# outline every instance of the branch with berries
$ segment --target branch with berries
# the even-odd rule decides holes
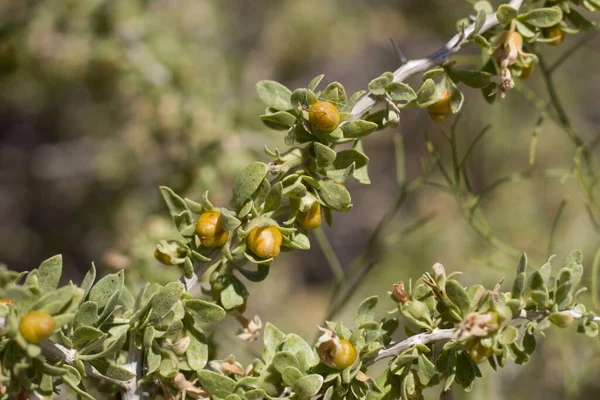
[[[272,161],[251,163],[234,178],[231,206],[213,205],[207,193],[199,200],[187,199],[164,186],[160,189],[180,238],[160,241],[154,255],[162,264],[182,268],[182,280],[162,285],[148,283],[135,294],[125,286],[123,271],[97,279],[94,265],[80,284],[58,285],[62,275],[61,256],[46,260],[36,269],[21,274],[0,267],[0,334],[0,400],[19,394],[50,398],[63,387],[86,399],[119,393],[128,400],[161,395],[166,398],[246,400],[282,398],[421,399],[423,389],[443,383],[444,393],[456,384],[469,391],[481,373],[478,364],[488,361],[495,370],[511,360],[520,365],[529,361],[541,334],[552,325],[563,328],[576,324],[578,331],[592,337],[597,336],[599,318],[580,303],[583,258],[580,251],[573,251],[556,272],[549,261],[528,275],[526,256],[521,257],[511,291],[503,292],[501,283],[489,291],[481,285],[465,287],[439,263],[416,281],[398,282],[390,294],[399,317],[376,318],[378,297],[370,297],[359,305],[352,330],[339,322],[328,321],[314,347],[294,333],[285,334],[268,322],[264,327],[262,355],[244,368],[232,355],[219,361],[212,358],[214,324],[229,315],[241,323],[240,340],[256,341],[264,326],[259,317],[244,317],[249,294],[243,280],[259,282],[267,278],[273,261],[284,251],[310,249],[309,233],[325,222],[332,225],[334,214],[352,209],[352,197],[344,184],[350,179],[369,184],[369,157],[364,153],[362,140],[373,133],[399,123],[401,111],[425,108],[436,123],[460,111],[465,101],[461,86],[479,89],[490,103],[507,95],[517,79],[526,80],[539,60],[535,53],[525,51],[535,43],[560,44],[566,33],[576,33],[593,25],[576,11],[577,7],[600,10],[597,0],[563,0],[541,7],[515,0],[494,10],[486,2],[478,2],[473,16],[459,23],[459,32],[440,50],[422,60],[408,61],[393,73],[387,72],[369,82],[368,90],[348,95],[343,85],[334,81],[320,89],[323,75],[316,76],[306,87],[292,91],[274,80],[257,83],[258,97],[268,106],[260,119],[270,128],[284,132],[287,149],[264,149]],[[449,57],[468,45],[480,49],[481,65],[477,68],[460,67]],[[378,377],[369,376],[368,365],[388,359],[387,369]],[[394,344],[394,335],[402,320],[408,338]],[[423,74],[420,88],[413,88],[404,81],[414,74]],[[192,292],[206,274],[208,278],[198,294]]]

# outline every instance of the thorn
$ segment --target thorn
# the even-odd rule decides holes
[[[401,65],[405,64],[407,61],[407,59],[403,53],[400,49],[397,43],[394,39],[390,38],[390,40],[394,48],[394,49],[400,60]]]

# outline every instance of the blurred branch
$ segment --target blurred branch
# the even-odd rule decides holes
[[[559,220],[565,208],[567,202],[564,198],[560,204],[554,219],[551,229],[550,233],[547,253],[547,257],[550,257],[553,253],[556,232]]]
[[[594,38],[599,31],[599,27],[594,27],[591,31],[574,45],[570,48],[563,52],[557,60],[550,66],[549,66],[548,70],[551,74],[556,69],[573,54],[584,46]]]
[[[324,232],[320,226],[312,232],[331,269],[334,276],[336,284],[338,284],[344,280],[344,272],[340,262]]]
[[[475,22],[460,32],[455,35],[441,48],[435,52],[424,58],[415,60],[410,60],[406,62],[394,72],[394,82],[402,82],[411,76],[428,70],[447,61],[448,57],[459,51],[462,45],[465,41],[475,30]],[[378,97],[371,94],[364,96],[357,102],[352,110],[352,116],[351,120],[355,120],[359,119],[373,107],[377,103]],[[499,24],[495,12],[487,17],[479,33],[482,33],[495,27]],[[519,10],[524,2],[524,0],[512,0],[509,4],[512,8]]]

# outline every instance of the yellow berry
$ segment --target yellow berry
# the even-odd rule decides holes
[[[483,362],[487,360],[492,353],[492,348],[483,346],[479,340],[475,340],[468,348],[468,352],[469,356],[474,363],[478,364]]]
[[[450,102],[450,95],[446,90],[442,95],[440,99],[436,102],[428,107],[428,112],[431,118],[436,122],[440,122],[450,115],[451,111]]]
[[[316,129],[327,132],[332,131],[339,125],[341,117],[337,107],[332,103],[325,101],[318,101],[309,107],[309,121]]]
[[[201,214],[198,219],[196,230],[196,232],[200,239],[203,246],[208,247],[219,247],[225,244],[229,237],[229,232],[223,229],[222,224],[221,213],[218,211],[209,211]]]
[[[315,202],[311,205],[310,209],[304,212],[300,212],[296,218],[296,220],[301,227],[305,229],[310,230],[318,228],[322,224],[321,206],[319,203]]]
[[[342,370],[353,364],[357,358],[357,352],[355,347],[349,340],[341,339],[337,344],[331,339],[320,344],[318,351],[319,356],[322,362],[331,367],[337,369]]]
[[[543,28],[542,33],[544,38],[551,39],[556,39],[551,42],[548,42],[549,45],[557,46],[561,44],[564,40],[566,34],[561,28],[559,24],[546,28]]]
[[[246,240],[249,249],[257,256],[264,259],[277,257],[280,253],[280,249],[283,238],[279,229],[274,225],[270,225],[263,227],[256,227],[252,229]]]
[[[46,313],[38,311],[30,311],[21,318],[19,326],[20,333],[28,343],[38,344],[52,335],[56,327],[56,324],[52,316]]]
[[[534,65],[535,64],[531,63],[530,64],[522,69],[521,70],[520,79],[524,80],[529,78],[532,74],[534,70]]]

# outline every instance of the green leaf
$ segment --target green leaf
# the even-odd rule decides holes
[[[256,87],[257,93],[259,97],[267,106],[277,110],[287,110],[292,109],[292,105],[290,101],[291,95],[292,94],[290,90],[281,84],[277,82],[269,80],[258,81]]]
[[[428,106],[436,100],[435,95],[436,89],[435,82],[431,79],[427,79],[423,84],[417,93],[417,103],[422,107]]]
[[[110,338],[103,343],[103,350],[98,353],[92,354],[79,354],[78,358],[83,361],[87,361],[97,359],[104,359],[108,357],[113,355],[122,349],[126,341],[127,337],[127,332],[128,331],[124,330],[116,335]]]
[[[474,27],[473,34],[476,34],[480,32],[485,22],[487,16],[485,11],[483,10],[479,10],[476,17],[474,24]]]
[[[518,329],[514,326],[513,325],[509,325],[504,328],[504,329],[500,334],[498,338],[499,343],[502,345],[508,345],[514,343],[518,338],[519,333]]]
[[[462,107],[464,100],[464,96],[462,92],[458,88],[454,82],[450,79],[447,79],[446,82],[447,88],[450,94],[450,102],[451,110],[453,114],[457,114]]]
[[[38,270],[40,286],[41,293],[48,293],[56,289],[58,286],[62,272],[62,255],[57,255],[46,260],[42,262]]]
[[[366,136],[375,131],[379,127],[376,123],[363,120],[357,120],[342,125],[340,128],[343,132],[344,138],[361,138]]]
[[[232,278],[232,282],[223,289],[220,296],[221,303],[226,310],[231,310],[243,304],[247,295],[247,290],[243,284],[238,280],[236,278]]]
[[[276,211],[280,208],[282,199],[283,186],[282,182],[278,182],[270,188],[270,189],[265,200],[263,211],[265,213]]]
[[[417,94],[415,92],[409,85],[402,82],[390,82],[385,88],[386,92],[389,94],[393,101],[398,102],[407,103],[412,101],[417,98]]]
[[[175,305],[180,299],[184,289],[183,285],[179,282],[170,282],[163,288],[152,298],[151,305],[152,310],[151,315],[151,319],[156,320],[162,318],[173,309]]]
[[[356,312],[354,318],[354,323],[356,328],[359,329],[363,324],[368,323],[375,321],[375,309],[378,302],[378,296],[373,296],[366,299],[361,303]]]
[[[93,264],[93,261],[90,269],[86,274],[80,286],[84,291],[84,297],[82,298],[86,299],[92,287],[96,277],[96,268],[94,263]]]
[[[294,354],[299,364],[299,369],[302,371],[308,371],[313,366],[319,363],[319,360],[313,351],[312,347],[303,339],[299,336],[295,334],[288,334],[283,342],[281,346],[281,350]]]
[[[284,340],[285,334],[278,329],[273,325],[268,322],[265,326],[263,335],[264,337],[264,345],[262,353],[262,357],[266,363],[270,364],[276,352],[276,349],[280,343]]]
[[[349,150],[343,150],[337,153],[337,155],[333,163],[333,167],[336,169],[345,169],[354,162],[356,168],[360,168],[368,164],[369,158],[363,153],[353,149]]]
[[[490,79],[493,75],[489,72],[453,69],[449,72],[451,76],[462,82],[466,85],[473,88],[484,88],[490,84]]]
[[[350,194],[344,186],[330,181],[323,181],[317,190],[321,199],[325,204],[326,206],[338,211],[343,212],[348,211],[352,207]]]
[[[463,318],[467,315],[470,305],[470,300],[468,294],[460,283],[453,279],[451,279],[446,282],[445,290],[448,297],[459,309]]]
[[[193,370],[198,371],[205,367],[207,363],[208,359],[208,346],[206,342],[206,339],[203,334],[198,333],[189,335],[190,339],[190,343],[186,351],[186,358],[189,365]]]
[[[315,90],[321,81],[324,77],[324,76],[325,75],[321,74],[312,79],[309,84],[307,88],[312,91],[316,91]]]
[[[323,91],[318,98],[320,99],[328,101],[334,104],[338,107],[345,105],[347,101],[347,97],[346,92],[342,84],[338,82],[331,82]]]
[[[369,90],[372,94],[377,95],[384,95],[386,91],[386,87],[391,81],[388,76],[386,76],[382,75],[382,76],[376,78],[369,82],[368,87]]]
[[[225,398],[230,394],[234,392],[236,386],[236,382],[232,379],[221,374],[214,372],[206,370],[197,371],[197,376],[199,381],[203,388],[207,390],[211,396],[214,396],[220,398]]]
[[[512,7],[506,4],[501,4],[503,5],[500,5],[497,11],[496,15],[500,24],[503,25],[507,25],[518,16],[518,11]]]
[[[98,308],[101,309],[105,307],[114,293],[121,292],[124,282],[124,272],[122,270],[114,274],[110,274],[99,280],[91,289],[89,295],[89,301],[95,302]]]
[[[161,185],[160,190],[166,203],[175,225],[179,232],[183,234],[185,232],[187,233],[196,226],[191,213],[187,207],[186,202],[169,188]],[[193,234],[192,230],[191,234]]]
[[[295,394],[299,400],[305,400],[309,399],[317,394],[322,386],[323,382],[323,377],[319,375],[315,374],[304,376],[295,381],[292,389]]]
[[[469,357],[465,352],[462,351],[457,354],[456,373],[455,381],[464,388],[467,389],[471,387],[475,378],[475,369]]]
[[[421,354],[418,359],[418,369],[417,373],[419,378],[420,383],[426,387],[437,375],[437,371],[435,366],[425,355]]]
[[[559,23],[562,19],[562,11],[559,6],[554,6],[549,8],[540,8],[532,10],[524,14],[519,15],[518,18],[519,21],[541,28],[550,27]]]
[[[570,313],[564,312],[553,312],[555,313],[551,313],[548,317],[549,321],[559,328],[565,328],[569,326],[570,326],[574,319],[572,315]]]
[[[221,321],[226,315],[225,310],[216,304],[208,302],[203,300],[197,299],[185,299],[183,303],[186,310],[195,320],[199,320],[205,323],[213,323]]]
[[[266,126],[273,129],[280,130],[286,130],[293,126],[296,122],[296,117],[292,114],[288,112],[284,111],[280,111],[270,114],[265,114],[260,116],[260,118]]]
[[[517,275],[513,284],[511,295],[511,298],[516,299],[521,298],[523,294],[524,290],[526,274],[527,264],[527,257],[524,252],[519,261],[517,269]]]
[[[288,367],[299,368],[299,364],[297,359],[296,359],[295,355],[289,352],[282,351],[276,353],[273,359],[272,364],[277,371],[281,373]]]
[[[76,328],[71,339],[74,347],[79,348],[86,343],[100,338],[105,335],[101,330],[94,328],[90,326],[80,326]]]
[[[315,154],[317,168],[320,169],[324,168],[332,164],[335,159],[337,154],[335,150],[325,145],[318,142],[314,142],[313,146]]]
[[[283,370],[282,375],[283,382],[288,386],[292,386],[295,382],[303,376],[304,376],[302,372],[298,369],[294,367],[289,366]]]
[[[76,313],[75,320],[75,325],[86,325],[90,326],[95,324],[98,319],[98,307],[96,303],[91,301],[88,301],[81,304]]]
[[[122,366],[118,365],[111,361],[105,360],[95,359],[97,360],[90,360],[90,364],[91,364],[104,376],[113,379],[121,381],[128,381],[134,378],[136,375]]]
[[[236,175],[233,182],[233,198],[237,207],[242,207],[245,202],[251,198],[254,193],[258,190],[263,180],[266,177],[268,169],[267,165],[261,162],[253,162]]]

